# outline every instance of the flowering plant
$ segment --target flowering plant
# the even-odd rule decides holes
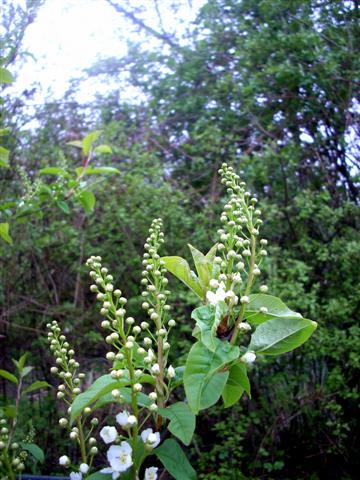
[[[59,424],[70,430],[69,437],[80,446],[81,464],[75,467],[65,454],[59,460],[61,465],[72,467],[71,480],[79,480],[84,476],[92,480],[114,479],[118,478],[156,480],[159,466],[151,466],[153,455],[176,480],[193,479],[197,476],[176,439],[167,437],[166,429],[186,446],[190,444],[195,428],[195,417],[198,412],[213,405],[222,397],[225,408],[235,404],[245,391],[250,396],[250,384],[247,373],[248,365],[254,362],[258,355],[276,355],[291,351],[306,341],[316,328],[316,323],[289,309],[280,299],[267,294],[267,285],[259,285],[259,293],[251,293],[260,274],[261,263],[267,254],[265,239],[258,240],[261,223],[260,210],[256,208],[257,199],[245,190],[245,185],[229,166],[224,163],[219,173],[230,197],[221,216],[222,228],[218,230],[219,240],[206,255],[190,246],[197,273],[192,272],[187,262],[180,257],[161,257],[159,252],[164,239],[161,219],[153,220],[144,248],[142,279],[142,307],[149,319],[138,324],[133,317],[128,316],[126,308],[127,300],[113,283],[113,277],[103,265],[101,257],[91,257],[87,262],[93,283],[90,288],[97,298],[103,318],[101,325],[106,332],[105,342],[111,347],[106,356],[111,363],[110,373],[99,378],[85,391],[81,392],[81,382],[85,375],[79,372],[79,364],[75,359],[75,354],[55,321],[48,324],[50,347],[54,354],[56,365],[50,370],[64,381],[58,388],[58,397],[68,405],[67,415],[60,419]],[[170,315],[168,280],[165,275],[168,271],[185,283],[204,303],[191,313],[195,323],[193,334],[196,340],[189,353],[185,367],[169,365],[170,335],[177,322]],[[119,410],[112,425],[104,425],[99,432],[102,441],[109,446],[107,453],[108,466],[92,473],[93,461],[98,452],[97,440],[92,431],[99,423],[93,413],[108,403],[117,403]],[[183,383],[187,400],[170,404],[171,392]]]

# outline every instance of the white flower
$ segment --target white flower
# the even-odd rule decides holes
[[[137,424],[137,420],[136,416],[132,415],[131,414],[128,418],[128,424],[129,426],[133,426]]]
[[[221,282],[215,293],[211,291],[206,292],[206,297],[208,301],[211,305],[215,305],[219,303],[220,301],[224,301],[226,297],[225,286],[223,282]]]
[[[167,370],[167,375],[169,378],[173,378],[177,375],[176,374],[175,370],[172,365],[169,365],[168,369]]]
[[[235,273],[233,276],[233,281],[236,285],[236,283],[241,283],[242,281],[242,279],[240,273]]]
[[[82,473],[75,472],[71,472],[70,475],[70,480],[82,480]]]
[[[85,474],[87,473],[89,469],[89,465],[85,463],[84,463],[80,464],[80,465],[79,469],[81,473]]]
[[[70,464],[70,460],[68,456],[64,455],[59,458],[59,464],[62,466],[66,466]]]
[[[154,432],[151,428],[145,430],[141,433],[141,437],[144,443],[145,443],[152,448],[156,448],[159,445],[160,441],[160,435],[158,432]]]
[[[145,470],[145,475],[144,480],[157,480],[157,474],[158,468],[156,467],[150,467]]]
[[[242,360],[245,364],[246,363],[250,364],[254,362],[256,358],[256,354],[253,352],[246,352],[241,358],[241,362]]]
[[[245,322],[240,322],[238,326],[239,330],[244,331],[250,331],[251,329],[251,327],[249,323]]]
[[[100,471],[103,473],[112,473],[114,480],[118,477],[120,472],[124,472],[133,465],[132,456],[132,449],[130,445],[126,442],[122,441],[120,445],[112,445],[107,452],[107,456],[111,469],[104,469]]]
[[[119,425],[123,427],[126,427],[128,424],[128,420],[129,416],[128,412],[124,411],[122,411],[116,415],[116,420]]]
[[[107,444],[115,441],[117,437],[117,431],[115,427],[105,426],[104,426],[100,432],[100,435],[103,441]]]

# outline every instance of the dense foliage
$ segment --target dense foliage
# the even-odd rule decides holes
[[[107,263],[117,267],[116,276],[127,297],[138,301],[141,254],[150,218],[162,217],[167,238],[166,253],[190,258],[184,242],[189,241],[202,251],[207,251],[217,238],[208,238],[208,231],[216,232],[222,192],[217,172],[223,160],[233,165],[261,200],[271,262],[263,264],[271,294],[281,296],[291,308],[319,321],[319,329],[302,350],[254,364],[252,398],[245,398],[230,410],[211,409],[200,414],[195,441],[187,448],[200,478],[213,479],[355,478],[358,469],[359,427],[357,421],[360,329],[357,320],[360,303],[359,162],[358,139],[360,62],[356,46],[360,43],[359,2],[296,0],[292,1],[207,0],[185,42],[162,35],[167,47],[147,51],[133,44],[128,57],[98,62],[87,74],[116,78],[126,65],[130,82],[144,94],[142,103],[122,102],[118,91],[99,98],[91,112],[76,103],[76,82],[60,104],[49,103],[30,111],[23,107],[32,94],[29,89],[17,100],[3,92],[2,126],[11,130],[0,142],[10,151],[9,167],[0,168],[1,201],[0,222],[9,222],[13,245],[1,242],[0,328],[1,368],[10,368],[11,359],[28,350],[38,377],[52,383],[49,373],[50,357],[46,352],[45,324],[56,319],[78,345],[80,363],[97,375],[104,372],[104,348],[92,296],[89,292],[84,262],[90,255],[102,255]],[[89,186],[97,201],[88,212],[69,195],[63,176],[41,176],[38,171],[49,166],[73,170],[82,163],[81,152],[65,143],[83,138],[93,129],[103,129],[101,143],[110,145],[113,153],[93,158],[94,164],[117,167],[121,174],[97,176]],[[51,459],[42,472],[56,471],[60,435],[56,421],[54,396],[34,393],[28,400],[20,424],[25,433],[30,427],[43,434],[42,445]],[[172,280],[181,293],[174,299],[177,323],[175,357],[181,357],[190,344],[193,322],[189,316],[197,298],[176,280]],[[30,11],[9,11],[5,26],[11,34],[16,17],[24,29]],[[2,385],[2,401],[14,393],[5,381]],[[48,198],[43,202],[38,193],[49,186]],[[10,71],[14,57],[2,62]],[[37,129],[25,128],[36,119]],[[7,43],[16,42],[9,34]],[[146,317],[139,308],[138,318]]]

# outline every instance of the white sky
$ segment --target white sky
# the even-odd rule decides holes
[[[127,52],[127,40],[146,39],[145,35],[139,35],[134,26],[104,0],[46,0],[45,5],[40,9],[36,21],[27,28],[23,45],[23,50],[30,52],[36,60],[30,58],[15,72],[17,79],[13,87],[15,93],[20,92],[37,82],[41,87],[34,100],[35,103],[51,99],[61,99],[71,78],[78,77],[83,69],[89,67],[101,58],[112,57],[123,57]],[[163,23],[166,30],[181,35],[194,19],[199,8],[204,4],[206,0],[179,0],[179,10],[176,16],[169,8],[170,0],[158,0]],[[146,11],[143,15],[145,22],[155,28],[159,29],[159,23],[153,0],[132,0],[132,5],[144,7]],[[104,91],[104,87],[94,80],[86,85],[77,98],[80,103],[90,101],[96,91]],[[159,44],[156,40],[147,38],[147,45],[152,48]],[[134,94],[129,90],[129,96]],[[24,0],[17,0],[20,4]],[[125,4],[122,0],[117,2]]]

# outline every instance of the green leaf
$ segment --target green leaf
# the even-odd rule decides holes
[[[102,471],[97,471],[86,477],[87,480],[112,480],[112,474],[105,474],[100,472]],[[122,480],[123,480],[124,477],[122,473]]]
[[[198,296],[204,300],[206,292],[204,292],[202,288],[198,278],[194,272],[190,268],[188,262],[184,259],[180,257],[176,256],[170,256],[166,257],[162,257],[166,269],[186,285]]]
[[[249,350],[262,354],[271,355],[276,355],[286,353],[293,350],[303,344],[311,335],[317,327],[317,322],[302,318],[297,319],[281,318],[274,318],[264,323],[260,324],[252,335]]]
[[[78,395],[75,399],[71,406],[71,416],[70,420],[72,424],[76,418],[82,413],[83,409],[91,404],[114,389],[118,389],[125,386],[129,383],[129,379],[125,378],[119,379],[114,379],[108,374],[100,377],[84,392]]]
[[[85,174],[91,175],[106,174],[104,175],[120,174],[120,172],[117,168],[105,166],[101,167],[88,168]]]
[[[0,166],[3,167],[8,167],[9,154],[9,150],[1,146],[0,147]]]
[[[14,82],[15,79],[9,70],[3,67],[0,67],[0,83],[3,84],[8,84]]]
[[[0,128],[0,136],[5,136],[9,134],[10,133],[10,129],[8,128]]]
[[[25,443],[21,442],[21,447],[25,450],[29,452],[35,459],[41,463],[44,463],[45,458],[43,450],[38,446],[36,444],[30,443]]]
[[[200,283],[203,290],[207,291],[210,279],[211,271],[211,265],[208,261],[205,255],[194,247],[188,243],[188,246],[191,252]]]
[[[28,355],[28,354],[26,351],[19,359],[17,362],[15,359],[13,361],[14,363],[17,367],[20,372],[24,369]]]
[[[21,372],[21,376],[24,377],[28,375],[28,374],[35,368],[31,366],[27,366],[23,368]]]
[[[209,270],[210,274],[210,278],[217,278],[220,271],[220,267],[218,264],[214,264],[214,260],[217,250],[218,243],[216,243],[209,251],[206,255],[206,258],[208,262]]]
[[[291,310],[278,298],[274,296],[263,294],[250,295],[250,301],[246,308],[245,317],[248,322],[254,325],[260,324],[272,318],[290,318],[294,319],[299,318],[303,318],[301,314]],[[261,313],[260,310],[263,306],[268,310],[267,313]]]
[[[237,359],[239,355],[239,347],[232,345],[228,342],[215,339],[216,347],[214,351],[210,351],[205,345],[200,342],[194,344],[189,353],[186,364],[184,375],[184,384],[186,396],[191,410],[195,413],[216,403],[220,397],[228,377],[229,373],[228,371],[219,372],[219,370],[231,362]]]
[[[96,130],[91,132],[83,139],[82,143],[83,155],[88,156],[90,152],[92,146],[95,141],[99,138],[102,133],[102,130]]]
[[[182,402],[178,402],[166,408],[159,408],[159,412],[161,416],[170,420],[168,427],[169,431],[186,445],[190,444],[195,428],[196,422],[196,418],[194,414],[186,403]]]
[[[185,368],[185,366],[180,366],[175,368],[175,376],[171,381],[171,388],[173,389],[183,384],[183,376]]]
[[[91,212],[94,208],[96,199],[93,193],[89,191],[81,191],[77,196],[78,199],[82,205],[86,213],[91,213]]]
[[[25,394],[32,392],[32,391],[44,388],[51,388],[51,385],[45,381],[35,381],[26,388],[23,392]]]
[[[83,148],[83,142],[80,140],[75,140],[73,141],[68,142],[65,144],[81,149]]]
[[[60,200],[56,202],[58,207],[66,214],[70,214],[70,208],[66,202],[62,200]]]
[[[229,376],[226,384],[222,393],[225,409],[233,405],[238,402],[242,395],[245,390],[250,397],[250,383],[247,374],[246,366],[240,363],[232,366],[229,372]]]
[[[54,175],[67,176],[68,174],[68,172],[62,168],[58,167],[45,167],[47,168],[40,169],[39,172],[40,175]]]
[[[0,376],[16,384],[18,384],[18,380],[14,375],[7,371],[2,369],[0,369]]]
[[[209,350],[214,351],[216,347],[216,334],[217,328],[222,318],[227,312],[227,307],[225,302],[219,302],[216,306],[210,305],[202,306],[193,310],[191,316],[195,321],[200,330],[200,337],[202,342]],[[194,336],[197,335],[197,331],[196,331]]]
[[[15,419],[17,416],[17,410],[15,405],[7,405],[3,407],[3,412],[7,418]]]
[[[7,223],[0,223],[0,237],[5,241],[10,244],[13,244],[13,241],[10,235],[9,234],[9,223],[5,222]]]
[[[156,448],[153,452],[158,458],[164,466],[169,473],[177,480],[192,480],[196,479],[196,473],[190,464],[183,451],[177,442],[173,439],[166,439],[160,446]]]
[[[112,150],[110,146],[109,145],[101,144],[103,145],[99,145],[94,148],[94,152],[97,153],[104,153],[111,154],[112,152]]]

